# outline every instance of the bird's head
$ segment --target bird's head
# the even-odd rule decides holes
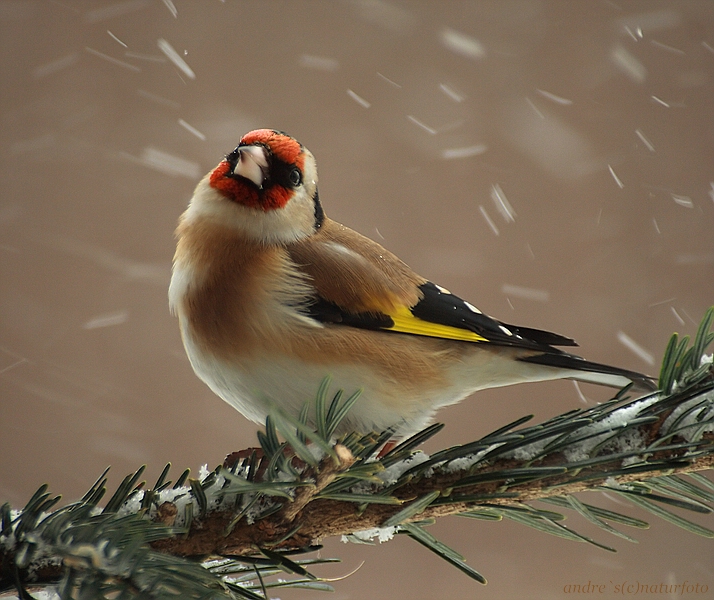
[[[187,218],[208,218],[235,229],[248,238],[268,244],[282,244],[302,239],[316,232],[322,224],[324,216],[318,197],[316,162],[310,151],[290,136],[276,130],[260,129],[245,134],[237,147],[222,160],[199,184],[186,214]]]

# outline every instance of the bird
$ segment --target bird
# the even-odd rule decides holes
[[[217,395],[253,422],[261,423],[276,408],[296,417],[328,376],[331,391],[360,392],[360,396],[340,424],[335,434],[392,430],[395,441],[426,428],[439,408],[456,403],[479,390],[527,382],[568,379],[620,388],[633,383],[646,390],[654,387],[650,378],[637,372],[588,361],[556,347],[578,346],[573,339],[550,332],[500,322],[439,285],[418,274],[380,244],[327,217],[319,197],[316,162],[312,153],[296,139],[278,130],[260,129],[244,134],[236,148],[199,182],[176,230],[177,243],[169,289],[170,310],[177,316],[185,351],[196,375]]]

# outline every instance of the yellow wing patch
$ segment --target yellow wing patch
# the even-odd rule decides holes
[[[396,311],[389,314],[394,323],[393,327],[384,328],[390,331],[434,337],[438,338],[474,342],[488,342],[489,340],[471,331],[451,326],[434,323],[415,317],[407,307],[401,306]]]

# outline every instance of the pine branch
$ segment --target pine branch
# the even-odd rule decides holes
[[[166,467],[151,490],[139,481],[144,467],[127,476],[102,510],[98,505],[106,491],[106,471],[79,502],[53,511],[56,501],[43,485],[21,512],[0,507],[0,590],[15,587],[24,599],[27,581],[57,582],[62,597],[173,597],[178,589],[184,597],[266,598],[268,587],[287,584],[331,590],[306,569],[317,561],[293,560],[287,554],[310,551],[327,536],[345,535],[354,540],[404,533],[424,545],[479,582],[486,580],[423,528],[430,520],[448,515],[493,520],[506,518],[567,539],[589,542],[607,550],[613,549],[561,525],[562,513],[531,506],[536,499],[575,512],[608,533],[632,541],[611,524],[642,527],[645,522],[583,503],[574,493],[607,490],[695,534],[714,537],[714,531],[688,521],[665,506],[709,514],[714,500],[714,484],[695,472],[710,469],[714,461],[714,373],[711,356],[703,354],[713,339],[714,307],[707,312],[692,343],[673,335],[665,353],[659,381],[660,392],[631,400],[624,389],[614,400],[587,409],[575,410],[530,427],[526,416],[468,444],[449,448],[429,456],[415,449],[442,428],[433,425],[378,457],[393,432],[347,435],[335,442],[330,439],[358,396],[326,398],[328,380],[323,383],[314,402],[296,418],[277,411],[267,419],[265,431],[257,433],[261,449],[231,455],[225,464],[195,480],[185,471],[171,488]],[[272,581],[270,576],[280,572],[293,573],[292,582]],[[316,428],[306,425],[312,410]],[[200,562],[206,556],[224,557],[210,562]]]
[[[376,486],[369,492],[377,499],[393,498],[399,502],[386,504],[358,496],[355,500],[323,498],[314,493],[308,503],[284,501],[284,509],[255,523],[245,520],[224,535],[233,515],[229,512],[216,512],[209,515],[185,537],[163,540],[153,545],[160,550],[183,556],[215,554],[237,556],[253,555],[259,548],[298,549],[316,545],[325,537],[351,534],[357,531],[462,513],[478,507],[519,506],[526,502],[567,496],[606,485],[610,488],[629,490],[628,484],[663,475],[669,476],[710,469],[714,463],[714,437],[710,432],[695,441],[679,440],[663,445],[658,443],[669,434],[662,427],[677,404],[658,415],[635,417],[642,425],[620,428],[634,437],[651,442],[615,451],[620,438],[613,439],[603,455],[571,462],[566,457],[567,449],[544,453],[539,457],[515,458],[516,448],[499,452],[498,444],[508,445],[509,441],[496,441],[483,448],[484,457],[463,469],[453,470],[450,465],[459,460],[470,462],[472,454],[460,455],[461,447],[450,449],[450,460],[431,469],[417,465],[387,487]],[[578,439],[588,435],[589,421],[572,429],[565,429],[576,419],[570,418],[557,428]],[[714,385],[710,385],[681,403],[707,401],[712,411]],[[418,512],[402,514],[427,496],[432,500]],[[610,413],[616,419],[630,407],[626,406]],[[658,402],[647,412],[657,412],[662,402]],[[323,459],[321,466],[328,467],[332,459]],[[295,522],[300,524],[295,532]]]

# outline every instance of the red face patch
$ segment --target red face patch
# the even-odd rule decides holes
[[[227,198],[248,207],[265,211],[283,208],[291,198],[294,192],[280,185],[273,185],[264,190],[258,190],[246,180],[229,176],[231,166],[228,161],[224,160],[212,172],[209,179],[210,186],[219,191]]]
[[[239,177],[233,177],[231,171],[231,163],[227,160],[223,160],[212,172],[209,180],[211,187],[219,191],[228,198],[245,206],[266,211],[278,209],[284,207],[293,195],[293,191],[279,184],[267,185],[265,189],[257,189],[246,180]],[[304,156],[301,145],[292,138],[284,134],[268,129],[260,129],[248,133],[240,140],[240,145],[263,145],[274,158],[288,165],[295,165],[302,171],[304,164]]]
[[[210,176],[209,181],[211,187],[219,191],[225,196],[230,199],[252,208],[263,208],[259,199],[258,190],[251,186],[247,181],[228,176],[232,166],[225,159],[214,169]]]

